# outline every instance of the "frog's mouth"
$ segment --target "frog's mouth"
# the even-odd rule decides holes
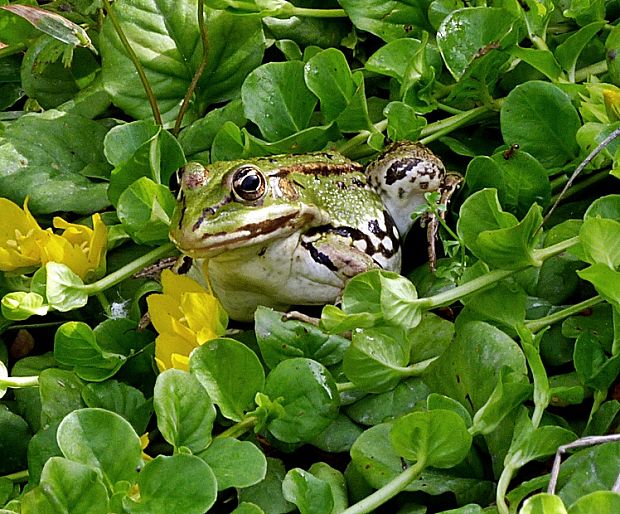
[[[233,230],[223,227],[221,223],[211,223],[206,219],[202,224],[199,230],[189,233],[173,229],[170,234],[171,240],[186,254],[194,258],[204,258],[213,257],[229,250],[237,248],[263,244],[272,240],[286,237],[303,227],[313,226],[314,224],[321,223],[324,217],[319,209],[303,205],[300,209],[298,206],[280,206],[276,209],[262,209],[253,211],[251,217],[238,223],[240,227]]]

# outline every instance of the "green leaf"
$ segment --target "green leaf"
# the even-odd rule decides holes
[[[541,208],[533,204],[522,221],[518,223],[514,216],[502,210],[497,197],[497,191],[493,189],[484,189],[473,194],[463,203],[457,225],[457,233],[471,252],[477,257],[492,266],[504,269],[517,269],[531,265],[539,266],[541,264],[534,256],[533,252],[540,236],[538,230],[542,222]]]
[[[142,177],[147,177],[157,184],[167,186],[173,173],[186,162],[183,152],[177,140],[168,132],[156,126],[149,119],[115,127],[107,135],[105,141],[105,149],[107,158],[114,160],[115,167],[111,173],[108,197],[114,205],[118,204],[121,195],[129,186]],[[124,138],[130,139],[127,143]]]
[[[515,424],[514,434],[509,453],[506,458],[505,465],[517,469],[532,461],[555,454],[558,448],[563,445],[573,441],[576,437],[574,433],[564,428],[557,426],[542,426],[535,429],[529,417],[526,407],[522,407]]]
[[[501,130],[504,141],[508,145],[519,144],[520,149],[530,154],[546,167],[559,167],[576,158],[579,150],[576,140],[577,131],[581,125],[578,113],[572,103],[570,97],[555,85],[540,81],[529,81],[514,88],[502,104],[500,115]]]
[[[145,465],[137,478],[140,496],[136,501],[128,496],[123,498],[123,507],[131,514],[167,514],[171,512],[182,512],[186,514],[202,514],[210,509],[215,502],[217,495],[217,485],[215,477],[209,466],[202,460],[196,456],[184,454],[178,454],[170,456],[160,455]]]
[[[402,140],[418,140],[422,130],[426,125],[426,119],[417,115],[414,108],[402,102],[395,101],[389,103],[383,111],[388,121],[387,132],[390,139],[395,141]]]
[[[45,267],[46,284],[45,293],[49,306],[61,312],[65,312],[83,307],[88,301],[88,293],[80,277],[64,264],[53,262],[48,262]]]
[[[599,263],[605,264],[610,268],[614,270],[620,266],[620,222],[612,219],[588,217],[584,220],[579,233],[580,242],[587,261],[592,264]]]
[[[207,393],[195,376],[181,370],[169,369],[159,375],[155,384],[154,397],[154,406],[157,417],[157,425],[163,436],[177,450],[183,446],[195,453],[202,451],[211,443],[213,426],[216,414],[215,408]]]
[[[113,6],[121,28],[129,41],[146,73],[165,121],[173,121],[177,115],[179,107],[202,57],[202,47],[196,14],[197,10],[196,0],[181,3],[170,0],[139,0],[130,4],[120,3]],[[258,17],[249,16],[241,18],[221,11],[206,10],[206,29],[209,36],[209,53],[207,63],[186,116],[186,121],[192,121],[202,116],[208,105],[235,97],[248,73],[260,64],[265,46],[261,23]],[[104,24],[100,39],[104,85],[114,104],[136,119],[150,118],[152,114],[145,92],[132,63],[121,44],[108,15]]]
[[[578,276],[592,283],[600,295],[613,305],[616,309],[620,309],[620,272],[610,269],[606,264],[596,263],[584,269],[577,271]]]
[[[559,480],[559,495],[567,505],[571,505],[584,496],[599,490],[611,490],[616,482],[620,460],[620,443],[615,442],[608,443],[594,446],[577,451],[562,463]]]
[[[446,66],[455,79],[460,79],[475,59],[497,48],[504,48],[516,43],[516,25],[517,18],[509,11],[501,8],[481,7],[468,7],[453,11],[444,19],[437,32],[437,43],[445,62]]]
[[[292,357],[306,357],[317,361],[326,366],[330,366],[340,362],[346,349],[350,343],[349,339],[336,335],[329,335],[312,325],[295,320],[283,321],[283,314],[267,308],[259,306],[255,314],[255,331],[262,357],[268,367],[273,368],[280,362]]]
[[[82,322],[67,322],[60,326],[55,335],[54,344],[54,356],[59,363],[75,367],[77,376],[86,380],[100,381],[110,377],[121,367],[125,360],[125,356],[104,351],[98,344],[94,333],[89,326]]]
[[[481,434],[489,434],[496,430],[501,421],[512,414],[516,408],[523,402],[531,396],[532,388],[523,375],[510,373],[508,368],[502,368],[498,381],[493,391],[484,405],[475,413],[470,433],[474,435]]]
[[[545,208],[550,201],[551,189],[546,170],[535,158],[525,152],[518,150],[506,158],[504,153],[497,153],[490,157],[484,156],[478,156],[471,160],[467,168],[466,181],[468,189],[473,192],[488,188],[496,188],[499,201],[503,208],[519,218],[524,217],[534,202]]]
[[[545,75],[554,82],[558,80],[562,72],[562,70],[551,51],[545,49],[531,48],[523,48],[519,46],[514,46],[507,50],[510,54],[510,55],[523,61]]]
[[[337,514],[343,512],[348,506],[348,495],[346,482],[342,473],[324,462],[316,462],[307,470],[314,476],[328,483],[331,489],[334,504],[330,514]]]
[[[284,497],[297,506],[301,514],[324,514],[332,512],[334,501],[330,486],[327,482],[300,468],[295,468],[288,471],[282,485]]]
[[[242,419],[246,411],[254,405],[254,398],[257,392],[262,391],[265,384],[264,372],[259,360],[255,353],[243,344],[233,339],[221,338],[210,341],[196,349],[192,354],[190,360],[190,371],[199,381],[206,390],[209,396],[218,407],[226,418],[238,421]]]
[[[104,125],[72,114],[50,110],[40,114],[27,114],[10,124],[0,135],[0,194],[21,205],[25,197],[29,196],[29,207],[33,213],[50,213],[60,210],[88,214],[104,209],[108,204],[106,193],[107,184],[87,178],[91,169],[100,170],[105,176],[110,168],[103,155],[103,138],[107,130]],[[46,141],[46,151],[41,151],[41,141]]]
[[[569,507],[568,514],[588,514],[594,512],[598,514],[613,514],[620,509],[620,496],[617,492],[611,491],[596,491],[580,498]]]
[[[155,183],[147,177],[141,177],[124,190],[118,199],[117,214],[126,231],[134,241],[140,244],[153,244],[167,241],[170,221],[176,202],[168,187]]]
[[[81,392],[84,386],[84,382],[77,377],[73,372],[54,368],[49,368],[41,371],[39,378],[39,389],[42,409],[41,414],[41,424],[44,426],[55,421],[59,421],[76,409],[84,407]]]
[[[20,416],[10,411],[3,403],[0,407],[0,432],[2,436],[0,439],[0,473],[7,474],[23,470],[27,464],[27,449],[32,433],[26,421]]]
[[[404,0],[368,0],[363,3],[353,0],[338,0],[340,4],[356,28],[372,33],[385,41],[389,41],[403,37],[407,37],[412,27],[425,30],[430,29],[426,16],[427,1],[414,3]]]
[[[397,79],[399,82],[404,83],[408,69],[412,61],[421,50],[425,52],[427,58],[437,70],[441,65],[440,56],[435,48],[422,45],[421,41],[413,38],[401,38],[392,41],[381,47],[373,54],[369,57],[365,64],[365,68],[372,72],[388,76]]]
[[[123,480],[133,482],[138,475],[137,467],[141,465],[141,447],[139,438],[129,423],[117,414],[101,409],[88,408],[75,410],[67,415],[59,425],[57,438],[59,446],[63,454],[67,459],[90,466],[100,470],[109,486]]]
[[[89,466],[60,457],[51,457],[46,463],[42,472],[40,485],[24,499],[25,512],[55,513],[60,512],[87,512],[95,514],[105,514],[109,512],[109,504],[108,492],[96,470]]]
[[[566,509],[561,499],[557,496],[547,493],[539,493],[527,499],[519,511],[519,514],[567,514]]]
[[[87,407],[94,408],[100,408],[108,410],[120,415],[125,419],[130,422],[137,434],[144,434],[152,414],[152,400],[146,400],[143,393],[139,390],[122,382],[115,380],[107,380],[100,383],[89,383],[85,385],[81,392],[84,401]]]
[[[620,373],[620,353],[609,358],[606,354],[600,340],[595,336],[588,333],[583,333],[577,339],[575,343],[574,354],[574,366],[580,379],[583,384],[598,390],[605,391],[610,387]]]
[[[472,439],[462,418],[455,412],[439,409],[426,412],[414,412],[398,418],[394,423],[390,432],[390,439],[398,455],[410,460],[424,463],[424,467],[447,468],[453,467],[462,461],[469,451]]]
[[[282,492],[282,482],[285,476],[286,471],[282,461],[269,457],[267,459],[267,473],[265,479],[253,486],[242,489],[238,492],[239,502],[250,502],[258,506],[267,514],[284,514],[290,512],[296,507],[285,499]]]
[[[400,380],[412,375],[412,368],[408,368],[411,344],[403,331],[390,327],[362,330],[353,332],[352,343],[345,353],[343,363],[343,370],[348,379],[361,389],[368,392],[383,392],[394,388]]]
[[[304,65],[304,79],[309,89],[319,98],[321,111],[328,122],[334,121],[347,107],[356,91],[356,85],[353,80],[352,74],[344,54],[336,48],[330,48],[316,54]]]
[[[272,399],[282,398],[281,404],[285,411],[284,415],[268,423],[267,429],[279,440],[290,443],[302,442],[314,437],[327,427],[337,416],[340,402],[335,382],[327,369],[318,362],[303,358],[294,358],[282,362],[275,367],[267,377],[265,388],[265,393]]]
[[[42,316],[47,314],[49,307],[42,296],[34,292],[14,291],[3,296],[1,302],[2,316],[8,320],[17,321],[28,319],[31,315],[37,315]]]
[[[305,85],[304,78],[304,64],[300,61],[288,61],[286,62],[273,62],[264,64],[249,74],[243,84],[241,92],[246,117],[255,123],[260,129],[263,136],[270,141],[276,141],[282,139],[308,127],[312,113],[317,102],[316,98]]]
[[[574,78],[576,65],[581,53],[589,42],[606,23],[605,21],[596,21],[578,29],[578,31],[571,35],[561,44],[555,50],[555,55],[559,64],[567,71],[572,81]]]
[[[267,470],[267,461],[265,456],[256,445],[248,441],[242,441],[232,438],[219,438],[213,440],[212,444],[203,452],[199,455],[211,468],[217,480],[217,489],[221,491],[230,487],[243,488],[251,486],[260,482],[265,478]]]
[[[620,195],[616,194],[610,194],[596,199],[591,203],[584,215],[584,219],[595,218],[602,218],[620,221]]]

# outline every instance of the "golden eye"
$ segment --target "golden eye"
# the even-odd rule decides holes
[[[262,172],[254,166],[248,165],[243,165],[234,171],[232,178],[232,189],[237,198],[243,201],[252,202],[261,198],[264,194],[266,190],[266,179]]]

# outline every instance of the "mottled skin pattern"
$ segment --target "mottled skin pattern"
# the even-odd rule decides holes
[[[182,173],[177,208],[172,218],[170,237],[183,253],[195,259],[194,272],[206,272],[215,291],[232,319],[251,320],[258,304],[285,310],[290,305],[318,305],[336,301],[349,278],[372,268],[400,271],[400,241],[411,225],[409,214],[414,207],[418,196],[440,184],[440,161],[421,146],[410,144],[394,146],[394,153],[386,152],[369,166],[365,175],[362,166],[336,153],[325,152],[294,156],[286,155],[216,163],[205,166],[195,163],[187,164]],[[412,179],[412,169],[422,177]],[[403,204],[408,202],[414,206],[407,210]]]

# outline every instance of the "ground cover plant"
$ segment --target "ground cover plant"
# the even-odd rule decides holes
[[[567,446],[581,438],[615,433],[620,406],[615,389],[620,366],[620,198],[617,192],[619,143],[610,137],[620,126],[620,3],[600,0],[413,1],[409,0],[179,0],[74,0],[18,3],[0,0],[0,266],[1,308],[0,504],[7,513],[348,513],[619,513],[620,496],[613,491],[620,471],[620,442]],[[446,212],[439,231],[437,271],[428,267],[423,233],[408,237],[403,275],[373,270],[351,279],[338,306],[324,306],[317,326],[260,307],[252,325],[231,324],[215,297],[188,277],[163,271],[156,281],[142,270],[178,253],[168,239],[176,169],[191,159],[204,162],[332,149],[365,163],[391,140],[421,140],[465,179],[447,207],[432,193],[419,215]],[[567,453],[548,491],[553,457],[561,446]],[[577,176],[572,173],[598,147]]]

